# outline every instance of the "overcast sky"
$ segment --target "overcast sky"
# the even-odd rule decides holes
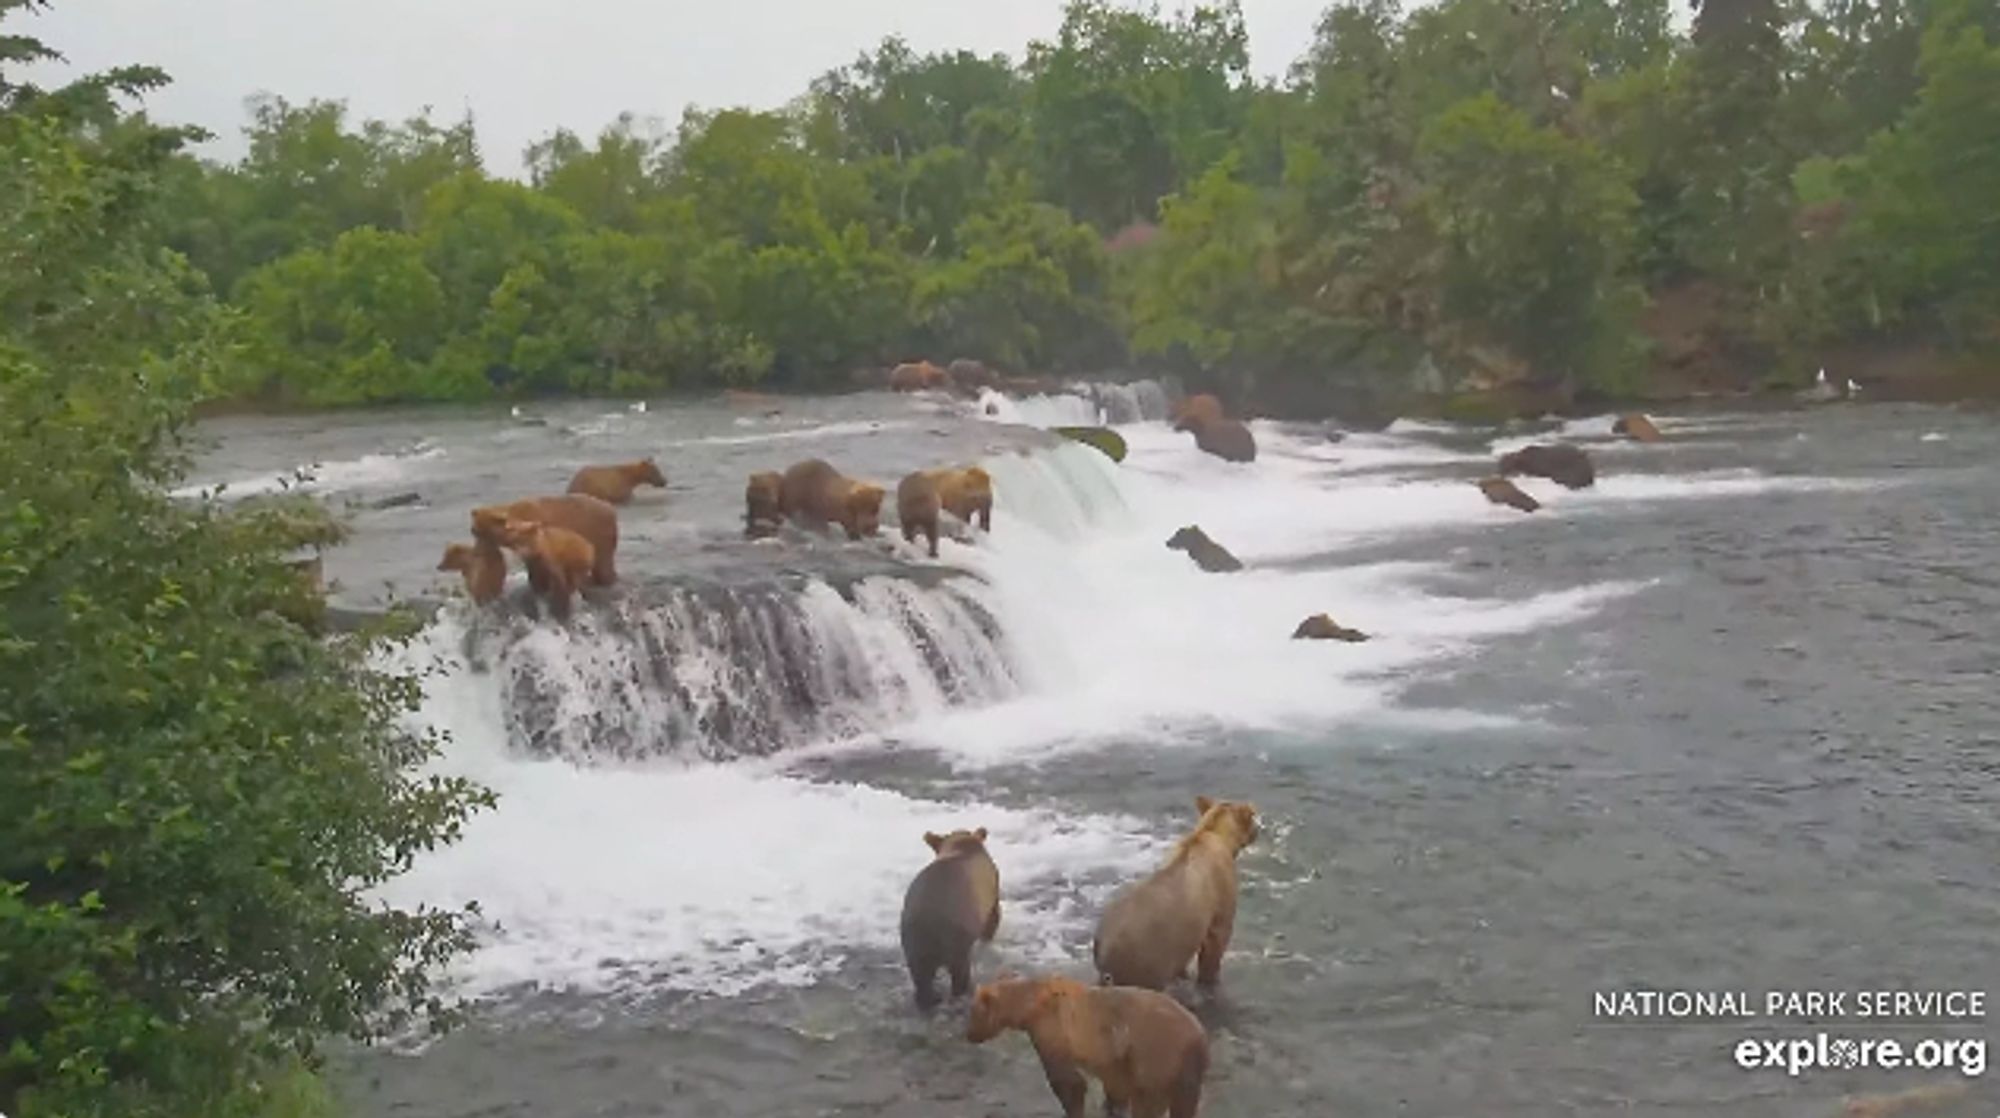
[[[157,118],[201,124],[223,137],[210,153],[235,156],[245,96],[265,90],[292,99],[341,98],[357,116],[400,119],[428,105],[444,119],[474,111],[487,164],[497,173],[518,174],[523,147],[561,125],[590,136],[624,110],[676,123],[686,106],[774,108],[802,92],[811,79],[898,33],[920,52],[956,47],[1020,58],[1029,39],[1050,37],[1058,26],[1062,0],[97,0],[58,0],[52,13],[20,21],[84,70],[140,61],[164,67],[176,81],[147,102]],[[1258,74],[1279,75],[1305,50],[1324,0],[1242,0]]]

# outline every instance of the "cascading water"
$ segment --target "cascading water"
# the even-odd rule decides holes
[[[519,752],[580,762],[658,758],[719,761],[769,753],[800,742],[845,737],[949,706],[987,703],[1013,693],[1016,682],[1002,635],[973,578],[935,579],[935,586],[880,575],[839,584],[816,578],[755,587],[629,586],[615,600],[579,610],[569,626],[544,625],[517,611],[488,611],[468,631],[467,658],[497,675],[509,744]]]
[[[1076,426],[1119,425],[1162,420],[1170,414],[1174,392],[1155,380],[1140,380],[1127,383],[1079,382],[1069,385],[1064,393],[1013,398],[994,391],[983,392],[976,404],[979,413],[1000,421],[1038,426]]]

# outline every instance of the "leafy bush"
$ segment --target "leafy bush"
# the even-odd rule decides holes
[[[328,1033],[367,1039],[421,1021],[448,1025],[453,1014],[429,984],[433,968],[469,942],[465,913],[384,909],[367,894],[425,849],[450,840],[487,795],[462,781],[414,776],[439,742],[405,726],[420,697],[419,678],[372,667],[410,628],[324,641],[295,623],[320,597],[285,561],[297,545],[332,538],[325,514],[291,501],[225,508],[168,496],[186,468],[181,441],[192,399],[229,378],[233,322],[191,285],[150,224],[161,165],[179,138],[115,116],[109,94],[146,89],[154,77],[133,72],[87,96],[0,84],[0,396],[0,772],[0,1097],[0,1112],[20,1116],[208,1116],[262,1111],[266,1079],[285,1081]]]

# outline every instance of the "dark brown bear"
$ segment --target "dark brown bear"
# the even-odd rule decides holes
[[[1365,642],[1370,639],[1367,633],[1338,624],[1328,614],[1320,613],[1307,618],[1299,624],[1292,635],[1293,639],[1338,640],[1353,643]]]
[[[876,535],[880,526],[880,506],[885,492],[881,487],[845,477],[824,460],[811,459],[793,465],[784,474],[781,487],[781,503],[786,513],[803,526],[823,531],[832,523],[841,524],[850,539],[857,540]]]
[[[1180,529],[1166,541],[1166,546],[1171,549],[1184,551],[1205,571],[1213,573],[1230,572],[1242,569],[1243,564],[1224,548],[1209,537],[1198,526],[1190,525]]]
[[[1523,491],[1511,481],[1500,477],[1488,477],[1477,482],[1478,486],[1491,503],[1507,505],[1524,512],[1535,512],[1541,507],[1537,500]]]
[[[937,1003],[934,981],[938,968],[949,972],[953,997],[964,996],[971,988],[971,956],[975,943],[990,941],[996,933],[1000,917],[998,872],[984,845],[988,832],[983,828],[946,834],[925,833],[924,838],[936,857],[916,875],[907,892],[900,923],[901,943],[919,1007],[929,1008]]]
[[[745,535],[752,539],[777,533],[785,519],[783,503],[783,476],[773,470],[751,474],[746,485]]]
[[[1580,448],[1567,444],[1535,444],[1501,456],[1498,462],[1499,473],[1504,477],[1520,474],[1547,478],[1572,490],[1594,486],[1594,467],[1588,455]]]
[[[1204,452],[1230,462],[1243,463],[1254,462],[1257,452],[1254,437],[1246,425],[1239,421],[1225,417],[1208,421],[1193,428],[1197,447]]]

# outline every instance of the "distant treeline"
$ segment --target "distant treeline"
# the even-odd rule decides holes
[[[2000,349],[2000,0],[1707,0],[1682,35],[1665,0],[1445,0],[1404,14],[1386,0],[1336,4],[1282,85],[1251,80],[1242,15],[1234,0],[1171,17],[1074,0],[1051,41],[1032,43],[1020,63],[965,52],[917,55],[897,40],[818,80],[782,112],[690,112],[671,134],[623,118],[590,141],[563,130],[528,148],[526,184],[486,174],[472,121],[350,122],[339,103],[255,100],[244,159],[224,166],[180,156],[160,232],[242,316],[247,360],[213,394],[239,400],[325,404],[691,389],[717,385],[845,386],[856,368],[964,356],[1031,373],[1153,367],[1257,399],[1515,384],[1560,394],[1646,394],[1805,375],[1829,353],[1903,349],[1972,357]]]

